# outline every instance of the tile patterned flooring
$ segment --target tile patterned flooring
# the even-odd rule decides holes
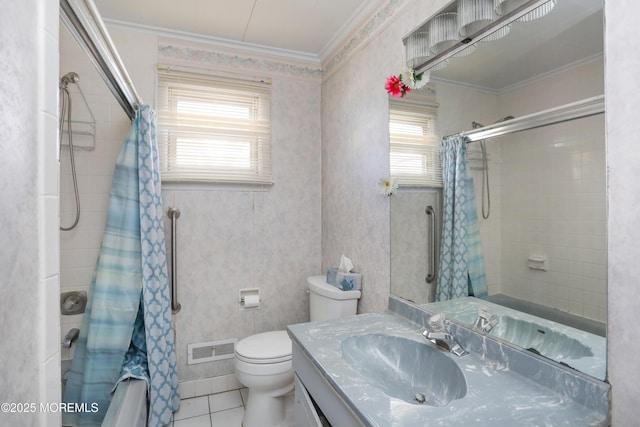
[[[184,399],[181,400],[180,410],[174,414],[174,421],[168,427],[242,427],[242,419],[244,415],[245,405],[247,401],[248,391],[245,387],[245,389],[235,390],[203,396]],[[293,392],[287,404],[287,418],[284,427],[293,427]]]

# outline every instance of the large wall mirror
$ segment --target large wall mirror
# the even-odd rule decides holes
[[[605,336],[607,287],[606,176],[604,113],[505,135],[467,144],[467,155],[474,180],[476,202],[490,302],[524,311],[543,311],[542,316],[600,337]],[[497,40],[477,43],[472,54],[448,59],[447,63],[432,69],[428,86],[424,89],[408,92],[406,102],[426,90],[437,105],[437,134],[441,137],[550,109],[604,94],[603,15],[604,0],[558,0],[551,12],[534,21],[512,23],[509,34]],[[439,302],[434,303],[436,280],[426,280],[432,261],[437,263],[439,243],[432,245],[428,238],[438,239],[439,233],[430,231],[431,218],[426,213],[427,206],[435,207],[434,220],[440,225],[441,189],[415,186],[403,186],[391,199],[391,294],[437,311]],[[604,359],[599,370],[588,374],[604,379]],[[468,322],[474,319],[461,317],[457,320]],[[454,310],[445,314],[456,319]]]

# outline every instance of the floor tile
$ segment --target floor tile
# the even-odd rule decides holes
[[[243,404],[239,390],[234,390],[230,391],[211,395],[209,395],[209,406],[212,413],[226,410],[243,406]]]
[[[210,414],[203,415],[174,421],[174,427],[212,427]]]
[[[210,413],[209,404],[207,395],[199,397],[181,400],[180,405],[179,411],[174,414],[174,420],[179,420],[205,415]]]
[[[237,407],[239,408],[229,409],[224,411],[216,412],[211,414],[211,427],[241,427],[244,414],[244,407]]]

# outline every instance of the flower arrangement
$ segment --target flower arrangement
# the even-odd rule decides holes
[[[398,185],[395,178],[391,177],[383,177],[378,180],[378,187],[382,195],[383,194],[389,196],[393,195],[398,189]]]
[[[385,84],[385,88],[392,97],[404,97],[407,93],[413,89],[418,89],[424,86],[429,81],[428,74],[423,80],[424,72],[416,75],[414,69],[409,69],[405,71],[406,83],[403,79],[403,74],[395,75],[388,77]]]
[[[403,97],[412,89],[402,81],[402,77],[403,78],[402,74],[397,75],[399,76],[393,75],[388,77],[385,85],[385,88],[389,94],[393,97]]]

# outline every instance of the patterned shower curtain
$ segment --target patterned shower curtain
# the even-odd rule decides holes
[[[120,152],[114,173],[104,237],[92,283],[79,337],[63,399],[67,403],[85,404],[87,408],[98,409],[63,413],[63,425],[78,426],[100,426],[108,407],[112,392],[119,381],[129,378],[139,378],[147,381],[149,404],[148,427],[159,427],[168,424],[179,405],[172,313],[168,282],[158,155],[155,126],[155,112],[148,106],[140,106],[131,130]]]
[[[488,293],[477,216],[472,178],[466,155],[466,139],[457,135],[443,139],[440,149],[442,165],[443,185],[443,218],[436,298],[437,301],[453,299],[470,295],[480,298],[486,299]]]

